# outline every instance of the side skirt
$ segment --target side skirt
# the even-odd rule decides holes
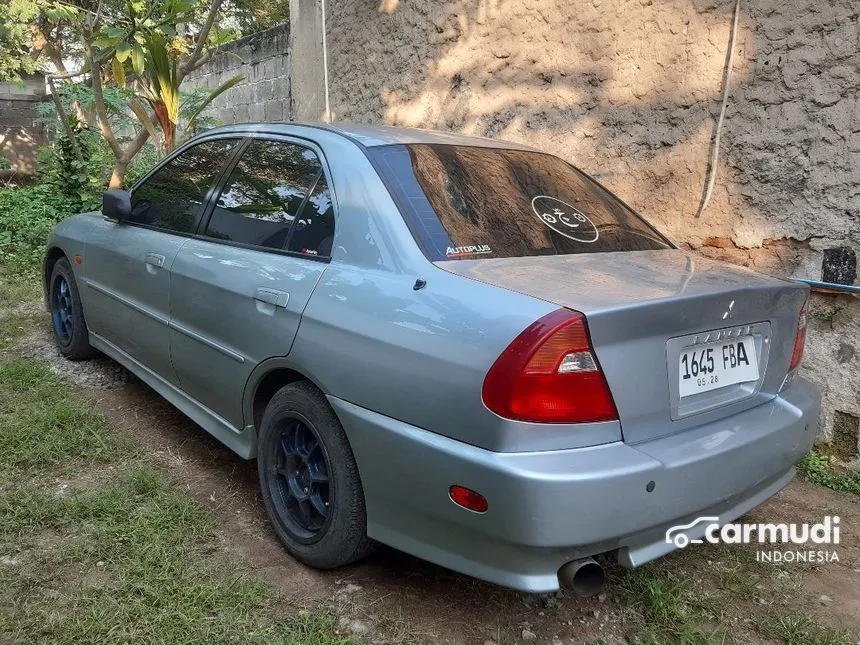
[[[235,429],[230,423],[201,404],[123,351],[97,334],[90,331],[90,342],[93,347],[101,351],[130,371],[201,427],[244,459],[253,459],[256,455],[257,440],[255,428],[250,425],[241,430]]]

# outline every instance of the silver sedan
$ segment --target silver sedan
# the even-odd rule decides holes
[[[240,456],[257,459],[263,500],[274,530],[294,557],[314,567],[331,568],[357,561],[378,541],[469,575],[521,590],[546,593],[566,586],[586,595],[600,589],[604,572],[592,556],[613,552],[623,566],[637,566],[701,537],[700,515],[730,522],[785,487],[816,434],[820,402],[817,390],[796,374],[804,348],[807,287],[692,256],[678,248],[600,184],[559,158],[516,144],[416,130],[337,125],[260,124],[220,128],[195,138],[153,168],[130,191],[108,190],[102,211],[70,217],[55,228],[43,264],[45,292],[58,347],[69,359],[84,359],[98,350],[118,361]],[[680,525],[687,540],[667,539],[667,531]]]

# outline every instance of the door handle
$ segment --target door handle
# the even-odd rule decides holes
[[[273,305],[277,307],[286,308],[289,300],[289,293],[284,291],[266,287],[260,287],[255,290],[254,299],[262,303]]]
[[[165,256],[156,253],[148,252],[145,257],[145,264],[158,268],[163,268],[165,261]]]

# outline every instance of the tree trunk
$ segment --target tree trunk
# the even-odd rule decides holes
[[[117,160],[112,173],[109,184],[109,188],[121,188],[125,178],[125,176],[129,162],[125,161]]]

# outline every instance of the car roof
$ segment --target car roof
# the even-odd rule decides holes
[[[206,134],[214,132],[241,132],[245,131],[266,132],[277,134],[297,134],[300,130],[313,129],[321,129],[336,133],[351,139],[366,147],[373,147],[396,144],[439,144],[524,150],[535,150],[523,144],[481,137],[475,137],[440,131],[414,128],[369,125],[337,122],[329,123],[270,122],[264,123],[237,124],[210,130]]]

